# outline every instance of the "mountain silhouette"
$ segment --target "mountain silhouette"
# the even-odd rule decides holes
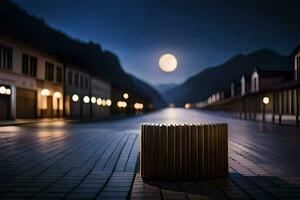
[[[90,71],[93,75],[110,82],[129,92],[134,92],[137,96],[151,98],[146,100],[158,103],[157,99],[163,99],[155,94],[155,99],[151,99],[153,94],[158,93],[152,87],[148,86],[146,90],[142,90],[135,84],[136,80],[124,72],[121,66],[118,58],[113,52],[107,51],[102,49],[101,45],[93,42],[83,42],[72,38],[60,31],[54,29],[47,25],[43,19],[39,19],[31,15],[13,3],[7,0],[0,0],[0,33],[16,39],[22,42],[26,42],[32,46],[52,54],[57,55],[62,59],[71,63],[79,65]],[[148,85],[142,81],[139,80],[142,84]]]
[[[189,78],[183,83],[164,92],[163,96],[168,102],[172,102],[176,104],[181,106],[187,102],[197,102],[206,100],[211,94],[219,90],[229,91],[230,87],[230,83],[233,81],[239,82],[240,78],[243,73],[249,75],[254,69],[256,67],[262,70],[293,70],[293,59],[289,56],[284,56],[277,53],[269,49],[262,49],[245,55],[239,54],[231,58],[227,61],[220,65],[208,68]]]

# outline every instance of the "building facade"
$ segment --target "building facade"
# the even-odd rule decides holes
[[[65,67],[65,88],[64,86],[65,92],[65,117],[69,118],[86,119],[90,118],[91,116],[90,101],[91,79],[89,74],[86,70],[82,70],[85,68],[72,64],[66,64]]]
[[[240,93],[241,91],[241,96],[243,96],[249,93],[250,91],[250,82],[249,77],[244,74],[241,76],[240,83],[241,89]]]
[[[58,117],[62,116],[63,104],[62,95],[63,97],[63,64],[54,56],[50,54],[42,52],[31,46],[26,44],[1,35],[0,38],[0,87],[6,90],[5,94],[0,94],[1,110],[5,110],[0,119],[30,118],[43,117]],[[50,68],[46,66],[51,65]]]
[[[300,80],[300,48],[297,48],[294,54],[294,79],[296,80]]]
[[[103,81],[96,77],[92,77],[91,80],[91,117],[95,119],[99,119],[104,118],[110,115],[110,107],[112,106],[111,93],[111,87],[110,83]]]
[[[251,91],[252,93],[257,92],[268,89],[272,87],[274,87],[274,85],[279,85],[284,83],[284,82],[292,80],[294,72],[290,71],[272,71],[260,70],[256,68],[255,68],[251,76]]]

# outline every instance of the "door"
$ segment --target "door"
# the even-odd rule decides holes
[[[32,90],[26,89],[17,88],[17,93],[16,106],[17,104],[16,110],[17,110],[16,114],[17,118],[36,118],[36,114],[37,108],[36,109],[37,101],[37,96],[36,91]]]
[[[53,97],[51,96],[47,96],[47,117],[53,117]]]
[[[10,97],[11,97],[10,95],[6,95],[0,94],[0,120],[9,120],[10,118]]]

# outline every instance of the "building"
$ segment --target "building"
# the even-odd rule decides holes
[[[0,87],[5,93],[0,95],[0,107],[4,112],[1,114],[0,119],[30,118],[41,117],[61,117],[63,108],[63,63],[57,58],[51,54],[39,50],[33,46],[1,35],[0,38]]]
[[[257,68],[255,68],[251,76],[251,91],[252,93],[262,91],[260,90],[265,90],[276,85],[277,85],[281,84],[285,82],[293,79],[293,76],[294,72],[290,71],[272,71],[260,70]]]
[[[293,55],[294,57],[294,79],[296,80],[300,80],[300,46],[294,51]]]
[[[38,71],[37,76],[37,103],[38,107],[37,116],[41,118],[57,117],[63,117],[63,110],[64,102],[63,104],[64,98],[63,100],[64,94],[64,66],[63,62],[54,57],[48,56],[38,53],[37,56],[38,63],[37,67]],[[26,63],[27,58],[22,57],[24,58]],[[32,58],[29,56],[28,61]]]
[[[221,101],[225,98],[225,94],[224,91],[218,91],[214,93],[208,98],[207,102],[208,106],[209,104],[213,104]]]
[[[241,88],[240,84],[234,81],[232,83],[231,81],[230,88],[230,97],[233,97],[231,98],[235,97],[240,96],[241,93],[240,88]]]
[[[249,77],[244,74],[241,76],[240,82],[241,90],[241,96],[243,96],[249,93],[250,91],[250,83],[251,85]]]
[[[95,119],[105,118],[106,117],[110,115],[110,108],[112,104],[111,95],[111,84],[107,82],[96,77],[91,77],[91,105],[90,103],[91,109],[91,117]]]
[[[89,72],[82,67],[74,64],[65,64],[65,84],[64,88],[65,94],[65,117],[69,118],[86,119],[91,118],[90,100],[91,86],[91,80]]]
[[[98,119],[106,117],[110,115],[110,106],[112,105],[111,94],[111,84],[107,82],[102,80],[96,76],[91,75],[91,73],[84,68],[77,65],[71,64],[67,64],[65,68],[65,91],[65,117],[69,118],[78,119]]]

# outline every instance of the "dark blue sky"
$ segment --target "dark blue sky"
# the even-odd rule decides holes
[[[207,67],[222,63],[236,53],[246,53],[265,47],[273,49],[282,54],[289,54],[300,42],[300,26],[299,21],[300,1],[256,0],[209,0],[205,1],[195,0],[84,0],[12,0],[32,14],[42,18],[51,26],[62,31],[75,38],[86,41],[91,40],[100,43],[103,48],[113,51],[118,55],[125,70],[143,79],[152,84],[165,83],[178,83]],[[177,57],[179,63],[177,71],[171,74],[162,73],[157,66],[160,55],[167,52],[172,53]]]

